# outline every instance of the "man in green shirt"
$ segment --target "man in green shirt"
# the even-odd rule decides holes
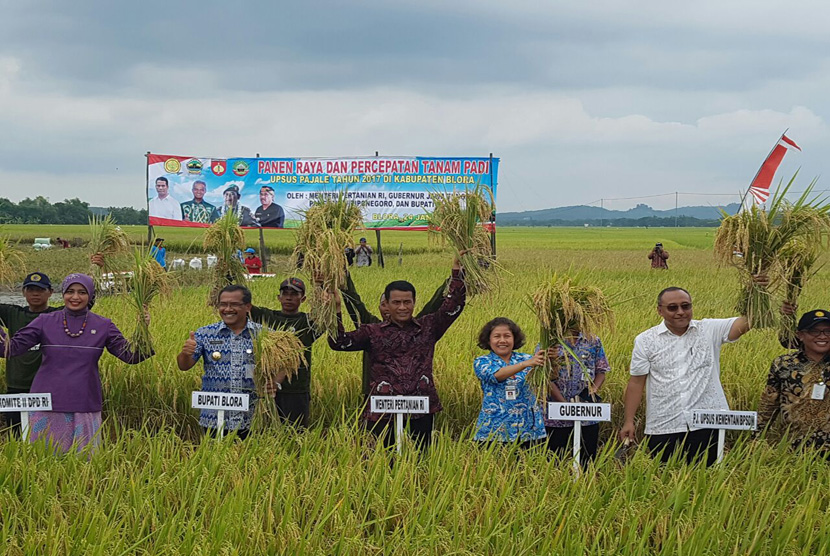
[[[379,323],[388,319],[385,298],[381,296],[379,307],[381,319],[369,312],[357,291],[351,275],[347,272],[346,288],[341,291],[343,303],[356,329],[363,324]],[[434,293],[432,297],[414,318],[418,318],[436,312],[442,305],[449,280],[447,278]],[[369,380],[371,368],[368,352],[363,351],[362,362],[362,390],[365,397],[369,397]]]
[[[280,293],[278,299],[281,305],[281,310],[274,310],[253,305],[251,312],[251,319],[267,326],[291,331],[298,337],[305,347],[305,364],[301,363],[297,373],[292,379],[279,385],[275,400],[280,417],[285,421],[302,428],[308,427],[310,416],[310,374],[312,362],[312,344],[323,334],[315,330],[314,324],[305,313],[298,311],[305,298],[306,287],[302,280],[293,277],[283,281],[280,286]]]
[[[15,333],[32,322],[41,314],[61,310],[63,307],[52,307],[48,305],[50,296],[53,292],[49,276],[39,272],[35,272],[26,276],[23,285],[23,295],[27,303],[26,307],[9,304],[0,304],[0,322],[8,329],[9,337],[13,337]],[[12,394],[29,392],[34,378],[41,364],[40,346],[36,345],[25,354],[7,359],[6,372],[7,393]],[[20,435],[20,412],[15,412],[6,413],[8,423],[12,428],[12,433]]]

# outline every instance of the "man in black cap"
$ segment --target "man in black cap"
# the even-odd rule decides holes
[[[274,310],[253,305],[251,312],[251,319],[269,327],[289,330],[297,336],[305,347],[305,364],[301,363],[297,373],[291,380],[278,385],[278,390],[275,398],[280,417],[287,422],[303,428],[308,427],[310,416],[310,385],[312,358],[312,345],[322,334],[315,330],[314,324],[306,313],[298,311],[305,298],[306,286],[299,278],[292,277],[283,281],[280,286],[280,293],[278,299],[281,305],[281,310]]]
[[[63,307],[50,307],[48,303],[53,290],[49,277],[45,273],[35,272],[26,276],[23,285],[23,296],[27,303],[26,307],[9,304],[0,304],[0,320],[7,329],[10,337],[33,321],[41,314],[61,310]],[[41,361],[40,345],[29,350],[26,354],[15,357],[9,358],[6,365],[6,372],[7,394],[28,393],[35,375],[40,367]],[[5,413],[14,434],[20,435],[20,413],[16,412]]]
[[[261,187],[259,194],[261,205],[255,210],[255,216],[258,222],[261,227],[276,228],[283,228],[285,215],[282,207],[274,202],[274,189],[269,186],[265,185]]]
[[[762,431],[780,415],[782,423],[788,430],[788,437],[794,446],[812,446],[830,454],[830,396],[827,392],[827,385],[830,381],[830,362],[827,357],[830,352],[830,310],[813,310],[802,315],[797,326],[797,351],[779,356],[772,363],[764,390],[761,395],[758,410],[758,432]]]
[[[664,250],[662,243],[656,243],[655,247],[651,251],[648,256],[651,262],[651,269],[668,269],[667,259],[669,258],[668,252]]]
[[[238,185],[231,185],[225,189],[223,193],[224,197],[224,203],[222,207],[215,208],[212,213],[210,221],[214,222],[227,212],[232,211],[236,213],[239,219],[240,226],[253,227],[259,226],[252,212],[249,208],[238,203],[241,197]]]

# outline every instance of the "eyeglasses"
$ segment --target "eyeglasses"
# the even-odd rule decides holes
[[[689,311],[692,307],[692,303],[688,302],[678,304],[660,305],[660,307],[664,307],[667,311],[672,312],[677,312],[680,308],[684,311]]]
[[[817,330],[813,329],[809,329],[804,331],[806,334],[812,338],[818,338],[824,336],[830,338],[830,329],[823,329]]]
[[[218,308],[221,309],[227,308],[234,309],[239,309],[245,306],[246,304],[245,303],[237,302],[221,302],[219,303],[218,304]]]

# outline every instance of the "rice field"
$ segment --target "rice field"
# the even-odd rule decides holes
[[[634,335],[658,323],[654,297],[665,286],[679,285],[693,293],[695,318],[733,316],[740,286],[736,270],[717,266],[712,251],[714,229],[604,229],[500,228],[496,253],[504,270],[498,291],[473,299],[436,349],[435,377],[445,410],[437,417],[434,448],[423,456],[406,449],[400,458],[376,448],[355,424],[360,407],[360,354],[333,352],[322,339],[313,347],[312,428],[301,434],[283,428],[239,442],[201,439],[189,393],[200,386],[201,363],[188,372],[177,371],[175,357],[191,330],[218,319],[205,304],[209,283],[193,279],[153,305],[151,329],[157,356],[133,367],[106,355],[102,360],[105,406],[105,443],[92,458],[50,455],[44,446],[0,439],[0,543],[4,554],[615,554],[821,554],[830,551],[830,476],[825,459],[790,450],[780,430],[756,442],[741,433],[730,434],[725,461],[709,470],[676,462],[661,467],[640,450],[625,466],[613,460],[615,433],[622,419],[622,397]],[[601,429],[601,455],[596,465],[575,479],[570,460],[549,460],[544,451],[475,446],[470,439],[482,399],[471,361],[482,352],[474,345],[480,326],[495,316],[506,316],[518,322],[533,345],[541,335],[529,297],[553,272],[580,271],[582,282],[600,287],[611,301],[617,319],[614,333],[601,333],[612,366],[602,396],[613,405],[614,421]],[[364,300],[377,300],[387,282],[404,277],[414,284],[423,303],[449,273],[453,253],[429,242],[426,233],[383,233],[386,267],[354,268],[353,279]],[[772,330],[754,331],[722,351],[722,378],[732,409],[755,410],[771,360],[782,351]],[[88,255],[82,248],[35,253],[22,246],[28,269],[48,272],[56,283],[69,271],[89,269]],[[113,319],[129,337],[136,313],[126,298],[110,296],[99,300],[94,310]],[[822,268],[803,289],[801,309],[826,308],[830,273]],[[192,230],[159,230],[173,253],[201,253],[201,236]],[[284,273],[292,246],[291,232],[265,233],[275,268]],[[278,278],[252,282],[254,303],[276,308]],[[0,233],[22,238],[74,235],[58,228],[41,235],[41,227],[4,226]],[[670,254],[668,272],[651,271],[646,255],[659,240]],[[146,228],[125,228],[132,241],[146,240]],[[258,246],[258,236],[245,234],[249,245]]]

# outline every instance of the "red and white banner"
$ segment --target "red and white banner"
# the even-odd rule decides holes
[[[764,203],[770,197],[770,186],[775,173],[789,148],[794,148],[800,151],[802,149],[792,140],[783,134],[764,162],[749,187],[749,192],[753,197],[756,204]]]

